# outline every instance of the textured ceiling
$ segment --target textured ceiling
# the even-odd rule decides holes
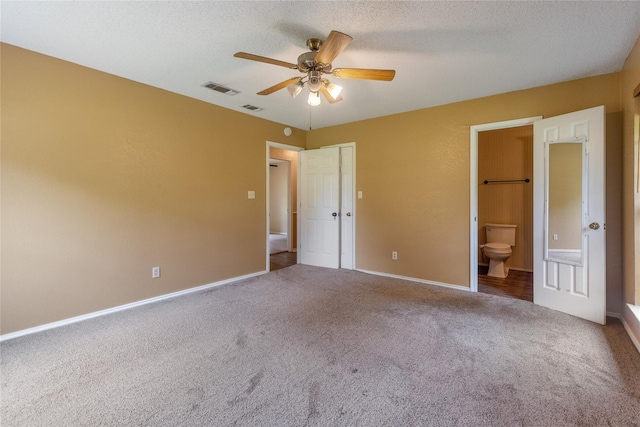
[[[1,1],[0,5],[1,27],[0,38],[4,42],[248,114],[303,129],[318,128],[516,90],[618,71],[640,34],[640,2],[541,2],[521,1],[499,2],[138,2],[19,2]],[[282,67],[234,58],[234,52],[242,51],[294,63],[299,55],[308,50],[304,44],[308,37],[324,38],[334,29],[351,35],[354,40],[333,63],[334,67],[396,69],[396,78],[391,82],[331,79],[344,87],[342,102],[309,107],[304,93],[293,100],[285,89],[268,96],[260,96],[255,93],[300,73]],[[237,96],[227,96],[202,87],[209,80],[241,91]],[[251,112],[241,108],[245,103],[261,107],[263,111]]]

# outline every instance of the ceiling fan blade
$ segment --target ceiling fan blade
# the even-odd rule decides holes
[[[251,60],[280,66],[292,69],[298,69],[297,65],[292,63],[287,62],[273,59],[257,55],[247,53],[243,52],[238,52],[234,54],[234,57]]]
[[[333,98],[323,84],[320,89],[323,94],[327,100],[328,102],[332,104],[343,100],[342,96],[340,95],[337,96],[337,98]]]
[[[331,74],[336,77],[342,78],[359,79],[372,80],[387,81],[391,81],[395,76],[395,70],[368,69],[346,68],[337,68],[332,71]]]
[[[343,33],[333,30],[322,44],[315,59],[317,63],[330,64],[341,53],[352,40],[352,37]]]
[[[300,77],[296,77],[292,78],[277,84],[262,91],[257,93],[259,95],[268,95],[284,88],[291,84],[299,82],[302,78]]]

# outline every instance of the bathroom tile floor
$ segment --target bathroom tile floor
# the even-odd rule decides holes
[[[487,276],[488,266],[478,266],[478,291],[480,292],[533,302],[533,273],[529,272],[510,270],[507,277],[503,279]]]

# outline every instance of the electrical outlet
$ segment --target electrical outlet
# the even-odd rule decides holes
[[[558,235],[557,234],[553,234],[553,240],[557,240],[556,241],[558,240]]]
[[[152,278],[159,278],[160,276],[160,267],[158,266],[152,268]]]
[[[398,255],[396,251],[392,251],[392,260],[396,260],[398,259]]]

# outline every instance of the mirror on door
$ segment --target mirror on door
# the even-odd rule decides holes
[[[566,264],[583,265],[583,256],[584,178],[584,139],[550,142],[546,144],[546,159],[545,178],[546,182],[545,237],[545,260]]]

